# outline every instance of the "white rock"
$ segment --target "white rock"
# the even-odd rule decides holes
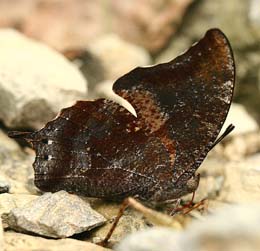
[[[219,199],[226,202],[238,203],[243,202],[250,202],[259,201],[260,199],[260,154],[256,154],[256,155],[245,159],[244,161],[235,161],[228,163],[225,167],[225,179],[224,183]]]
[[[172,229],[157,227],[147,230],[143,230],[130,235],[117,245],[116,250],[117,251],[156,251],[160,250],[167,251],[181,251],[176,240],[178,239],[178,233],[174,232]]]
[[[260,246],[260,203],[250,203],[252,204],[229,205],[217,210],[214,214],[207,216],[200,221],[193,221],[183,232],[177,232],[168,228],[160,228],[156,227],[152,229],[140,231],[125,238],[116,248],[117,251],[156,251],[160,250],[167,251],[218,251],[222,250],[229,251],[258,251]]]
[[[230,123],[231,124],[235,125],[235,128],[227,138],[225,139],[224,144],[219,144],[214,148],[212,152],[220,156],[233,161],[243,160],[247,156],[254,154],[260,150],[260,132],[258,124],[254,118],[250,115],[242,105],[234,103],[232,105],[226,121],[221,131],[220,136]]]
[[[222,132],[226,129],[229,124],[231,124],[235,125],[235,130],[230,134],[234,136],[236,135],[254,132],[258,130],[259,128],[258,124],[257,123],[253,117],[247,112],[243,105],[234,103],[232,103],[231,107],[226,120],[222,129]]]
[[[151,63],[151,59],[149,55],[146,50],[141,47],[129,43],[123,40],[118,36],[114,34],[108,34],[101,37],[90,45],[88,49],[92,53],[99,58],[103,65],[106,72],[106,79],[111,79],[115,80],[128,72],[134,68],[138,66],[143,66],[147,65]]]
[[[73,104],[78,99],[82,99],[86,94],[86,81],[78,70],[63,56],[57,52],[43,44],[32,40],[15,31],[6,29],[0,30],[0,118],[8,127],[30,127],[39,128],[56,114],[62,108]]]
[[[39,196],[34,195],[24,194],[15,194],[3,193],[5,194],[0,194],[0,217],[4,214],[8,214],[11,210],[17,207],[23,207],[24,205],[37,198]]]
[[[260,204],[255,202],[256,203],[227,206],[216,211],[214,215],[207,216],[203,221],[195,221],[190,225],[186,231],[182,233],[180,238],[178,241],[182,251],[217,251],[221,250],[230,251],[258,251],[260,246]]]
[[[230,137],[228,141],[227,139],[226,144],[217,146],[221,151],[219,152],[222,152],[222,156],[225,156],[227,159],[235,161],[242,160],[248,156],[252,155],[260,151],[260,131],[256,132],[254,132],[245,134],[237,135],[234,137]]]
[[[81,232],[89,230],[101,225],[106,221],[104,217],[92,209],[88,203],[84,201],[79,197],[68,193],[64,191],[60,191],[55,193],[46,193],[22,207],[14,208],[9,214],[7,220],[10,227],[19,231],[27,231],[36,233],[43,236],[58,238],[68,237]]]
[[[248,17],[252,24],[259,27],[260,23],[260,10],[259,6],[260,2],[259,0],[249,0],[249,8]]]

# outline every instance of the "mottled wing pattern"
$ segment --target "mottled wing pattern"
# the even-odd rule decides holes
[[[228,41],[221,31],[213,29],[207,32],[204,38],[186,52],[172,61],[167,63],[145,68],[137,68],[116,81],[113,88],[118,94],[130,102],[137,112],[137,118],[117,103],[103,99],[92,101],[79,101],[73,106],[62,110],[54,120],[47,123],[43,129],[33,133],[21,132],[10,133],[10,137],[22,137],[31,142],[36,152],[36,158],[34,163],[35,177],[35,183],[42,191],[57,191],[63,189],[88,196],[112,199],[120,199],[137,194],[142,199],[160,201],[175,199],[196,189],[199,179],[193,179],[194,186],[190,186],[189,179],[194,176],[195,172],[207,154],[216,139],[228,113],[233,93],[235,72],[233,56]]]
[[[55,191],[63,189],[94,197],[102,197],[112,199],[120,199],[130,195],[141,194],[146,194],[150,185],[156,186],[157,180],[153,178],[154,165],[159,167],[162,163],[169,166],[169,155],[159,139],[147,137],[141,129],[136,125],[136,118],[123,107],[111,101],[100,99],[95,101],[79,101],[76,105],[62,110],[56,119],[47,123],[45,127],[39,131],[31,135],[33,146],[36,151],[36,158],[34,163],[35,175],[35,183],[41,190],[48,191]]]
[[[235,71],[233,55],[228,41],[223,33],[217,29],[213,29],[208,31],[203,39],[193,46],[186,52],[170,62],[146,68],[137,68],[122,77],[116,81],[113,88],[116,93],[129,101],[136,110],[138,123],[143,125],[146,130],[146,134],[154,135],[163,134],[165,142],[173,142],[177,149],[172,148],[172,161],[173,165],[167,167],[172,174],[174,183],[178,186],[187,182],[193,175],[207,154],[211,146],[216,139],[228,113],[232,98],[234,86]],[[171,151],[171,147],[167,149]]]

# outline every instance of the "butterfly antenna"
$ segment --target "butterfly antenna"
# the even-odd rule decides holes
[[[229,134],[234,130],[235,126],[232,124],[230,124],[226,129],[222,135],[214,142],[210,149],[211,150],[219,143]]]

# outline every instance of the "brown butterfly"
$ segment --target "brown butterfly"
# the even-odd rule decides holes
[[[226,133],[216,140],[229,110],[233,95],[235,72],[234,59],[230,45],[224,34],[219,29],[210,29],[201,40],[187,51],[170,62],[149,67],[138,67],[120,78],[114,83],[113,90],[119,95],[131,103],[136,112],[137,118],[123,107],[116,103],[105,99],[99,99],[95,101],[78,101],[74,106],[63,109],[55,119],[47,123],[45,127],[35,132],[10,132],[9,137],[22,137],[31,143],[36,152],[36,158],[33,165],[35,172],[35,183],[38,188],[44,191],[53,191],[64,190],[89,196],[116,200],[131,196],[137,196],[142,200],[158,202],[163,202],[180,198],[182,196],[195,191],[199,183],[199,176],[195,173],[211,148],[233,129],[233,126],[228,127]]]

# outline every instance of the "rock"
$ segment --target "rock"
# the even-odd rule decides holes
[[[121,1],[109,1],[104,4],[103,0],[93,1],[86,1],[76,0],[71,2],[70,0],[56,0],[55,2],[47,0],[40,0],[41,6],[40,9],[38,1],[32,0],[21,0],[17,2],[10,1],[2,3],[0,0],[0,16],[4,16],[0,20],[0,26],[8,26],[17,27],[19,21],[19,28],[25,33],[59,49],[75,47],[81,47],[92,42],[94,38],[106,33],[116,33],[125,39],[149,48],[151,51],[155,52],[165,45],[171,35],[177,31],[185,15],[186,11],[193,0],[186,0],[178,1],[174,0],[150,1],[143,0]]]
[[[0,217],[0,251],[4,251],[4,245],[3,232],[2,221]]]
[[[111,249],[104,248],[100,246],[90,243],[73,239],[67,239],[55,240],[47,239],[40,237],[30,236],[25,234],[10,232],[4,232],[5,247],[5,251],[42,251],[58,251],[56,250],[69,251],[75,250],[80,251],[108,251]],[[1,246],[0,249],[1,251]]]
[[[256,34],[260,35],[259,31],[260,23],[260,11],[258,7],[260,3],[260,1],[258,0],[249,0],[249,5],[248,18],[253,29]]]
[[[0,153],[4,155],[7,155],[13,153],[17,153],[17,152],[21,153],[21,150],[19,145],[15,141],[11,139],[1,130],[0,131],[0,140],[1,144],[0,147]],[[1,161],[3,161],[2,156],[0,160]],[[6,157],[9,158],[9,157],[10,156]]]
[[[215,1],[205,0],[196,4],[192,9],[192,11],[188,12],[186,16],[185,21],[178,33],[178,36],[173,37],[173,39],[167,49],[162,52],[157,61],[161,62],[170,60],[186,49],[189,48],[192,43],[200,38],[208,29],[216,27],[223,30],[231,42],[232,46],[235,50],[245,48],[258,43],[258,38],[257,38],[254,30],[250,29],[250,26],[248,22],[248,8],[249,0],[242,1],[238,3],[236,0],[231,0],[227,2],[224,0]],[[234,16],[239,17],[240,18],[234,18]],[[233,26],[229,26],[231,22]]]
[[[217,153],[219,157],[223,157],[223,155],[226,159],[233,160],[240,160],[244,158],[249,155],[259,152],[260,148],[260,132],[259,127],[256,121],[246,110],[244,106],[234,103],[232,105],[226,121],[221,131],[220,135],[222,134],[229,124],[235,125],[235,129],[232,132],[223,142],[223,144],[219,144],[214,148],[213,153]]]
[[[114,249],[120,251],[145,251],[162,250],[166,251],[170,250],[179,251],[197,251],[201,250],[214,251],[224,250],[229,251],[255,251],[259,250],[260,240],[260,214],[259,216],[260,207],[260,203],[253,203],[251,204],[243,204],[230,206],[230,205],[217,210],[215,213],[206,217],[201,221],[194,221],[183,232],[177,232],[168,228],[160,228],[156,227],[152,229],[140,231],[127,237]]]
[[[34,195],[24,194],[13,194],[3,193],[5,194],[0,194],[0,218],[2,217],[4,229],[8,227],[7,218],[7,216],[10,212],[13,209],[17,207],[22,207],[31,201],[37,198],[39,196]]]
[[[155,228],[140,231],[130,235],[117,245],[115,249],[117,251],[156,251],[160,250],[167,251],[180,251],[176,242],[176,240],[178,235],[177,231],[176,234],[172,229],[159,227],[155,227]]]
[[[225,179],[224,184],[219,197],[219,200],[227,202],[232,203],[252,202],[260,200],[260,186],[259,188],[260,180],[260,154],[256,154],[250,157],[249,157],[244,160],[230,162],[225,165]]]
[[[0,178],[0,194],[3,193],[8,193],[10,189],[10,184],[6,179],[2,179],[1,175]]]
[[[244,158],[259,152],[260,148],[260,133],[259,131],[257,132],[239,135],[234,137],[232,137],[223,144],[216,147],[216,150],[220,156],[224,157],[229,160],[236,161],[243,160]]]
[[[64,191],[60,191],[55,193],[46,193],[22,207],[12,209],[7,218],[8,224],[10,227],[19,231],[23,231],[32,232],[44,236],[59,238],[68,237],[81,232],[89,230],[101,225],[106,221],[103,216],[91,209],[90,205],[79,197],[68,193]]]
[[[195,221],[190,225],[186,231],[182,233],[178,241],[180,247],[180,251],[188,250],[193,251],[205,250],[210,251],[224,250],[229,251],[255,251],[259,250],[260,242],[260,224],[259,226],[260,218],[259,213],[260,207],[259,203],[252,203],[250,204],[245,204],[229,206],[220,209],[213,215],[208,216],[202,221]]]
[[[15,194],[3,193],[5,194],[0,194],[0,216],[4,214],[8,214],[11,210],[17,207],[22,207],[33,200],[34,200],[39,197],[35,195],[23,194]]]
[[[60,54],[44,45],[29,39],[13,30],[4,29],[0,31],[0,41],[1,45],[0,52],[0,118],[8,127],[23,127],[40,128],[48,121],[54,117],[61,108],[71,105],[77,100],[86,96],[86,83],[79,71]]]
[[[196,41],[202,37],[208,29],[217,27],[221,29],[227,36],[232,46],[237,64],[236,65],[236,80],[237,84],[236,89],[236,96],[240,103],[242,103],[252,112],[259,122],[260,120],[260,116],[258,107],[260,106],[260,69],[260,49],[259,45],[260,39],[260,24],[255,17],[256,17],[259,10],[258,6],[259,2],[258,0],[246,0],[237,2],[236,0],[227,1],[223,0],[216,1],[204,0],[202,1],[198,1],[190,10],[185,17],[185,21],[178,31],[178,36],[174,36],[169,44],[168,48],[159,55],[156,60],[157,63],[169,61],[191,46]]]
[[[72,50],[67,50],[62,53],[75,64],[79,69],[87,80],[88,82],[88,98],[92,98],[94,94],[93,95],[93,90],[97,84],[105,80],[105,71],[103,67],[102,63],[99,58],[91,53],[87,50],[83,49],[70,49]]]
[[[98,58],[102,62],[105,72],[105,79],[109,79],[114,80],[120,77],[128,72],[134,68],[138,66],[143,66],[147,65],[151,63],[151,59],[148,53],[142,48],[124,41],[114,34],[110,34],[99,38],[98,40],[93,42],[88,48],[90,52]]]
[[[224,124],[221,132],[223,133],[226,128],[227,128],[229,124],[231,124],[235,125],[235,129],[233,131],[230,135],[233,136],[250,133],[259,131],[259,127],[256,121],[248,112],[243,105],[235,103],[232,103],[226,120]]]
[[[17,174],[12,178],[9,176],[4,175],[0,175],[0,181],[2,180],[3,184],[2,182],[3,186],[5,184],[7,185],[1,189],[7,189],[9,190],[5,192],[8,192],[12,194],[29,194],[36,195],[40,193],[39,190],[35,186],[32,178],[30,177],[23,176],[23,175],[17,179],[18,178],[15,177],[19,175]],[[22,163],[19,167],[18,164],[16,169],[15,169],[19,174],[19,169],[20,169],[24,168],[26,173],[27,168],[29,173],[30,171],[29,172],[30,167],[32,170],[32,166],[31,168],[30,165],[31,164],[25,165]],[[13,166],[6,165],[5,167],[7,168],[9,166],[10,168]]]
[[[31,177],[33,177],[33,170],[32,165],[33,159],[33,155],[28,155],[23,151],[21,149],[17,143],[13,140],[7,137],[5,133],[0,130],[0,143],[1,141],[0,150],[0,181],[4,186],[5,192],[8,185],[8,192],[13,193],[30,193],[37,194],[37,190],[32,181]]]

